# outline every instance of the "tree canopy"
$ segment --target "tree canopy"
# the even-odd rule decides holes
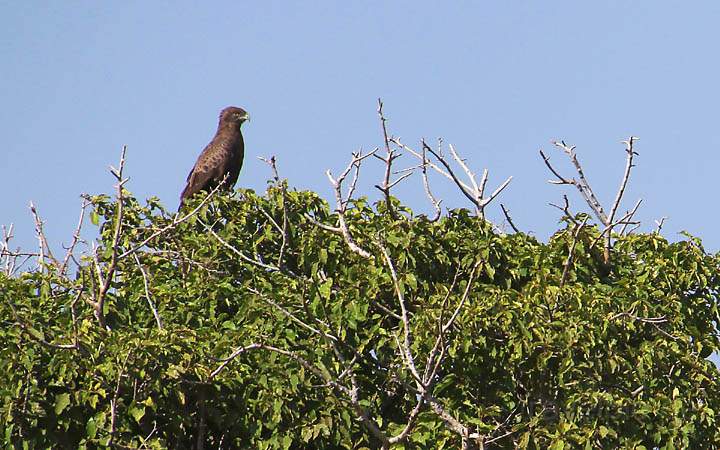
[[[127,191],[120,164],[116,196],[88,196],[89,216],[99,231],[95,247],[78,257],[71,250],[62,261],[43,246],[35,270],[14,270],[20,254],[6,251],[0,283],[0,425],[4,447],[235,448],[553,448],[712,448],[720,443],[716,413],[720,408],[718,369],[706,358],[718,349],[718,256],[706,252],[697,237],[671,243],[658,233],[633,233],[618,229],[630,220],[594,225],[586,213],[564,214],[558,231],[545,243],[523,232],[504,233],[482,217],[482,193],[474,211],[458,208],[432,218],[415,213],[390,194],[391,180],[379,185],[385,196],[373,204],[366,197],[343,196],[340,186],[364,158],[356,154],[346,173],[330,178],[338,194],[336,206],[312,192],[292,190],[277,175],[263,194],[244,189],[230,194],[217,190],[191,200],[182,214],[169,213],[155,198],[141,203]]]

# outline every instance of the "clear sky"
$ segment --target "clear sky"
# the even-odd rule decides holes
[[[212,1],[45,2],[0,0],[0,223],[17,225],[17,245],[35,247],[28,202],[36,202],[54,244],[70,241],[82,193],[112,192],[113,180],[106,167],[116,163],[122,145],[128,145],[128,188],[141,198],[157,195],[174,210],[188,171],[215,130],[219,109],[230,104],[248,109],[253,120],[245,126],[246,162],[237,185],[263,190],[270,171],[255,157],[276,154],[281,174],[297,189],[313,189],[330,199],[326,168],[338,172],[357,148],[370,149],[383,143],[375,110],[378,96],[384,99],[391,133],[414,145],[423,137],[452,142],[478,172],[487,166],[492,189],[510,174],[515,178],[502,197],[518,226],[544,239],[556,229],[559,212],[547,205],[568,192],[575,209],[586,209],[576,192],[545,183],[549,176],[537,153],[543,147],[568,175],[571,166],[549,143],[558,138],[576,145],[590,181],[605,204],[612,200],[624,166],[623,138],[639,136],[637,166],[626,196],[625,209],[639,198],[645,199],[638,216],[650,231],[656,218],[667,216],[665,235],[676,240],[681,229],[703,237],[708,250],[720,250],[719,213],[712,198],[717,192],[718,145],[720,2],[714,1],[439,1]],[[396,193],[418,211],[429,212],[419,177],[413,176]],[[435,176],[433,186],[448,207],[470,206],[445,180]],[[379,166],[366,172],[362,192],[378,199]],[[488,214],[500,222],[498,204]],[[411,166],[413,157],[404,156],[398,164]]]

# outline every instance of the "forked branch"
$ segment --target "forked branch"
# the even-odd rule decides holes
[[[632,136],[625,141],[626,161],[624,173],[613,203],[608,214],[605,210],[595,194],[586,177],[582,166],[577,157],[574,146],[567,145],[564,141],[554,141],[553,145],[563,151],[569,158],[577,173],[577,177],[570,178],[562,176],[552,165],[548,156],[540,149],[540,154],[545,164],[556,179],[548,181],[553,184],[566,185],[572,185],[577,189],[604,228],[601,234],[604,240],[604,261],[607,265],[610,261],[610,255],[612,232],[616,226],[623,225],[622,231],[623,233],[629,221],[639,206],[639,201],[633,209],[620,220],[615,221],[615,217],[623,199],[634,163],[634,156],[638,154],[634,150],[634,144],[639,138]]]
[[[362,161],[371,156],[375,155],[377,148],[371,152],[364,155],[361,152],[353,153],[351,162],[341,174],[335,179],[329,169],[325,172],[334,190],[336,201],[336,211],[338,215],[338,227],[348,246],[352,251],[364,258],[370,258],[372,255],[367,251],[360,247],[354,240],[349,230],[345,217],[348,206],[356,187],[357,182]],[[344,198],[342,192],[342,183],[353,170],[353,177],[348,187],[347,194]]]
[[[468,180],[467,182],[462,181],[452,166],[449,159],[445,156],[439,148],[435,150],[422,139],[421,143],[423,151],[419,152],[402,143],[397,139],[391,137],[391,142],[415,156],[421,161],[421,167],[430,167],[438,173],[452,181],[460,190],[475,206],[476,212],[479,217],[485,219],[485,207],[491,202],[508,186],[512,179],[512,176],[509,177],[494,190],[490,195],[486,196],[485,191],[489,173],[487,169],[485,169],[479,183],[476,179],[476,175],[469,167],[466,162],[458,153],[452,145],[449,145],[452,160],[459,166],[465,174]],[[426,156],[426,152],[432,154],[439,164],[429,161]],[[438,205],[433,201],[434,207]]]

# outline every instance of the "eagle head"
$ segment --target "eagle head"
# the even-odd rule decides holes
[[[250,120],[250,115],[243,109],[238,107],[230,106],[225,108],[221,111],[220,118],[220,123],[237,123],[238,125]]]

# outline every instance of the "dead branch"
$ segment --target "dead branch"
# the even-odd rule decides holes
[[[629,139],[623,142],[626,146],[626,151],[627,155],[626,160],[626,164],[624,174],[614,202],[609,215],[608,220],[611,224],[614,219],[615,215],[620,204],[626,188],[630,175],[631,170],[634,166],[633,161],[634,156],[637,154],[633,149],[634,143],[638,138],[630,135]]]
[[[118,256],[118,260],[122,259],[136,252],[154,239],[168,232],[197,214],[220,190],[227,180],[227,174],[203,199],[193,210],[183,216],[178,212],[174,217],[171,223],[164,227],[156,231],[147,238]]]
[[[354,192],[358,177],[361,164],[363,160],[375,154],[378,150],[376,149],[369,153],[364,155],[361,152],[353,153],[351,162],[343,172],[335,179],[329,169],[325,172],[335,192],[336,202],[336,211],[338,215],[338,227],[348,246],[352,251],[364,258],[370,258],[372,255],[357,244],[352,237],[345,219],[345,213]],[[347,196],[343,199],[342,190],[342,184],[347,176],[354,168],[354,173],[353,178],[348,188]]]
[[[556,141],[552,143],[567,155],[575,168],[578,178],[567,178],[562,176],[552,165],[546,154],[540,149],[540,154],[545,164],[557,180],[549,180],[551,184],[572,185],[577,189],[595,215],[598,220],[605,228],[601,234],[604,238],[604,261],[607,265],[610,260],[610,252],[612,241],[612,229],[619,224],[625,224],[622,230],[623,234],[626,228],[625,221],[615,221],[615,216],[624,196],[632,168],[634,167],[633,160],[637,154],[634,150],[634,143],[639,138],[632,136],[624,142],[626,154],[626,162],[624,174],[609,213],[607,214],[598,199],[588,181],[583,168],[577,157],[574,146],[569,146],[563,141]],[[629,217],[633,215],[639,204],[638,203]]]
[[[379,97],[377,113],[380,119],[386,153],[384,157],[375,154],[374,156],[384,162],[385,168],[383,180],[380,184],[374,186],[383,193],[385,200],[387,210],[394,219],[396,215],[392,205],[390,190],[401,181],[412,175],[412,171],[408,171],[399,177],[394,181],[390,182],[392,171],[392,165],[395,159],[399,158],[401,154],[391,147],[386,125],[387,120],[383,112],[383,102]]]
[[[335,336],[330,334],[323,330],[318,329],[308,324],[291,312],[274,301],[273,300],[254,288],[248,287],[247,289],[258,296],[265,302],[278,310],[284,315],[297,324],[315,334],[320,335],[330,340],[335,341],[339,339]]]
[[[73,234],[73,237],[70,245],[67,249],[65,256],[59,270],[59,275],[64,276],[65,275],[68,267],[68,264],[73,254],[75,248],[80,239],[80,234],[84,220],[86,207],[88,206],[88,199],[83,196],[83,200],[81,204],[81,208],[79,216],[78,223]]]
[[[581,224],[575,226],[575,230],[573,234],[573,240],[568,252],[568,255],[564,264],[563,265],[563,271],[559,285],[560,288],[562,288],[566,281],[569,274],[569,269],[573,261],[574,253],[578,240],[579,234],[586,224],[589,218],[590,217],[586,216]]]
[[[13,231],[14,225],[10,223],[9,227],[2,225],[3,240],[0,244],[0,257],[5,257],[4,268],[4,272],[9,278],[14,272],[17,259],[19,256],[19,248],[17,252],[10,251],[10,242],[14,236]]]
[[[476,180],[475,175],[466,163],[460,156],[452,145],[449,146],[452,158],[460,167],[465,173],[469,181],[464,183],[454,171],[450,162],[442,153],[440,149],[435,150],[423,140],[421,142],[423,149],[422,153],[415,150],[408,146],[403,144],[397,139],[392,138],[389,140],[399,147],[404,149],[419,159],[424,167],[430,167],[438,173],[452,181],[460,190],[475,206],[478,217],[485,219],[484,211],[486,206],[491,202],[508,186],[512,179],[512,176],[508,177],[493,193],[486,197],[485,194],[485,187],[488,180],[488,172],[486,168],[483,172],[483,175],[479,183]],[[433,155],[440,165],[431,162],[427,159],[425,151]]]
[[[664,225],[664,221],[668,218],[664,216],[659,219],[660,220],[655,220],[656,226],[655,234],[660,234],[661,231]]]
[[[619,223],[623,225],[620,231],[619,235],[626,235],[626,229],[627,229],[628,225],[635,225],[639,226],[640,222],[638,221],[630,221],[636,212],[643,200],[639,199],[631,210],[628,210],[623,218]],[[633,231],[630,230],[627,234]]]
[[[38,266],[42,272],[45,260],[46,256],[56,268],[60,267],[60,264],[54,256],[45,236],[42,219],[41,220],[34,204],[30,201],[29,207],[35,223],[35,231],[38,242],[39,249]]]
[[[271,168],[276,186],[281,190],[283,215],[283,224],[282,229],[271,216],[262,209],[261,210],[275,226],[282,236],[282,242],[279,254],[277,260],[277,266],[282,267],[284,254],[289,241],[289,223],[287,209],[287,198],[286,187],[281,181],[277,167],[275,155],[268,158],[259,157],[259,159],[267,163]]]
[[[137,266],[141,273],[143,280],[146,301],[154,316],[158,329],[163,329],[163,324],[158,312],[153,303],[151,299],[149,288],[149,284],[148,277],[143,267],[137,253],[133,254]]]
[[[430,189],[427,171],[428,164],[427,151],[423,145],[422,156],[422,162],[421,166],[423,185],[427,196],[433,207],[435,211],[435,216],[429,221],[433,222],[437,221],[441,215],[441,205],[442,200],[437,200],[435,196],[432,193]]]
[[[639,199],[632,210],[627,211],[625,215],[621,218],[607,226],[603,228],[597,238],[593,240],[589,247],[591,250],[599,241],[604,239],[607,232],[611,229],[619,225],[623,226],[621,230],[620,234],[623,235],[628,225],[639,225],[640,222],[630,220],[635,213],[639,207],[642,202],[642,199]]]
[[[520,233],[520,230],[516,227],[511,218],[509,212],[504,205],[504,204],[501,203],[500,205],[504,215],[509,224],[515,233]]]
[[[564,213],[564,217],[569,219],[573,224],[577,225],[578,223],[577,221],[572,214],[569,209],[569,201],[567,195],[563,195],[564,204],[562,207],[558,205],[551,203],[548,204],[560,210]]]
[[[320,228],[330,232],[342,234],[342,231],[340,227],[335,227],[324,224],[318,221],[311,216],[305,212],[304,216],[306,219],[314,225]]]
[[[251,258],[246,255],[241,251],[226,241],[222,238],[208,225],[202,221],[198,222],[217,240],[224,246],[240,257],[244,261],[257,266],[263,268],[267,270],[280,272],[281,270],[279,267],[272,265],[267,264],[261,261]]]
[[[119,163],[118,168],[110,167],[110,171],[117,180],[116,189],[116,208],[114,230],[111,245],[111,256],[104,276],[101,272],[100,266],[97,258],[96,251],[93,252],[95,259],[96,269],[98,273],[98,280],[100,288],[92,305],[94,308],[96,318],[99,324],[102,328],[106,328],[105,316],[103,312],[107,294],[117,268],[118,259],[118,249],[121,236],[124,211],[124,185],[128,180],[128,178],[123,178],[123,171],[125,162],[126,146],[123,146]]]
[[[407,311],[406,304],[403,292],[400,286],[396,271],[388,250],[379,240],[376,244],[381,251],[384,257],[392,278],[395,291],[401,310],[401,318],[403,326],[403,341],[399,348],[405,362],[416,381],[422,385],[423,381],[416,368],[413,356],[410,348],[411,344],[409,319]]]
[[[127,354],[119,370],[115,388],[113,396],[110,402],[110,416],[111,414],[110,423],[111,427],[110,432],[110,438],[108,442],[108,446],[112,447],[117,429],[117,404],[120,392],[121,381],[127,367],[127,364],[133,350],[131,349]]]
[[[357,417],[370,432],[383,443],[383,448],[389,448],[389,444],[388,439],[377,423],[372,419],[364,408],[360,404],[355,389],[349,388],[330,376],[328,372],[320,369],[295,352],[262,343],[253,343],[248,345],[236,348],[228,357],[223,359],[221,364],[209,375],[209,379],[213,379],[234,359],[240,355],[250,350],[261,349],[277,353],[285,356],[294,361],[322,380],[326,386],[336,389],[346,395],[350,400]]]

